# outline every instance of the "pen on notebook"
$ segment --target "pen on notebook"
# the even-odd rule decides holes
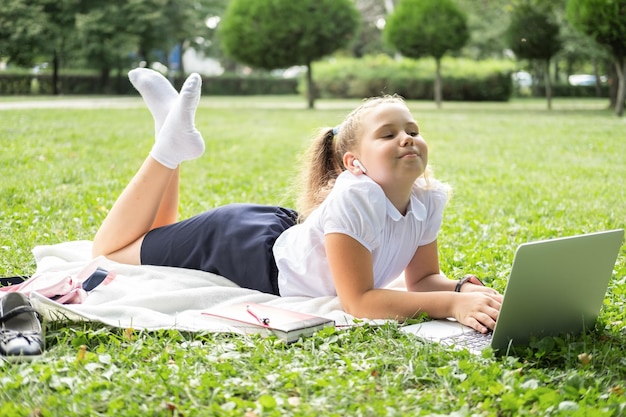
[[[268,326],[271,320],[267,317],[265,317],[258,312],[255,308],[250,305],[246,305],[246,309],[248,313],[254,317],[260,324]]]

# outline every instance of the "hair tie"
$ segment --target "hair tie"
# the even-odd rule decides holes
[[[335,136],[339,133],[340,127],[341,126],[337,126],[333,128],[332,131],[333,136]]]

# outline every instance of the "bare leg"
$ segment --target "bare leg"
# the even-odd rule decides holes
[[[174,175],[174,171],[157,162],[152,157],[148,157],[114,204],[95,236],[93,243],[93,256],[104,255],[116,261],[132,264],[140,264],[140,245],[146,233],[151,230],[167,189]]]
[[[201,81],[197,74],[192,74],[184,84],[180,94],[167,115],[150,155],[117,200],[95,236],[93,244],[93,256],[103,255],[120,262],[135,264],[140,263],[140,248],[144,237],[155,225],[168,224],[176,219],[178,207],[178,165],[183,161],[199,157],[204,152],[204,141],[194,125],[194,117],[200,94]]]
[[[170,111],[178,98],[178,93],[167,79],[160,73],[151,69],[141,68],[135,68],[129,72],[128,76],[132,84],[140,94],[149,109],[154,120],[155,130],[155,139],[157,138]],[[179,167],[174,172],[158,210],[152,228],[155,228],[173,223],[178,219],[179,185]]]
[[[152,229],[177,222],[178,217],[179,201],[179,174],[180,168],[174,169],[174,171],[165,192],[151,228]]]

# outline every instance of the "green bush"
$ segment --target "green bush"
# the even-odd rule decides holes
[[[433,99],[433,88],[435,72],[435,64],[433,59],[414,60],[405,58],[398,61],[386,55],[377,55],[358,59],[342,58],[316,63],[312,69],[318,96],[322,97],[355,98],[369,97],[384,94],[398,94],[408,99]],[[513,88],[510,75],[514,68],[514,63],[510,61],[473,61],[464,59],[444,58],[442,62],[443,86],[443,100],[474,101],[506,101],[510,98]]]
[[[135,91],[126,76],[120,77],[116,75],[112,75],[107,85],[102,85],[99,75],[79,73],[65,72],[58,75],[58,92],[65,95],[82,94],[128,94]],[[37,94],[48,95],[53,94],[52,73],[48,71],[37,75],[27,72],[10,72],[0,73],[0,95],[24,95]]]
[[[224,75],[216,77],[203,77],[203,84],[202,88],[203,94],[212,95],[275,95],[296,94],[298,82],[296,79],[288,79],[276,78],[268,76],[260,76],[244,77],[236,75]]]
[[[273,95],[296,94],[298,81],[294,79],[285,79],[268,76],[259,76],[245,77],[234,75],[224,75],[217,77],[203,77],[203,93],[210,95]],[[73,74],[61,73],[58,77],[58,90],[60,94],[71,95],[112,94],[128,95],[136,93],[126,76],[112,75],[107,84],[103,85],[98,75],[90,74]],[[21,95],[38,94],[49,95],[53,93],[51,73],[47,72],[42,74],[35,75],[28,73],[0,73],[0,95]],[[185,77],[178,77],[173,81],[178,90],[182,84]]]
[[[600,89],[600,96],[598,96],[595,86],[575,86],[564,83],[552,84],[552,93],[553,97],[573,97],[579,98],[602,97],[609,98],[609,85],[602,85]],[[535,97],[545,97],[545,85],[541,84],[533,87],[532,94]]]
[[[62,74],[58,75],[58,90],[60,94],[71,95],[108,94],[128,94],[134,91],[132,86],[126,77],[111,76],[107,85],[102,85],[102,81],[98,75],[79,74]],[[53,94],[52,76],[49,72],[45,74],[41,74],[36,77],[39,85],[39,94],[43,94],[48,95]]]
[[[0,73],[0,95],[26,95],[31,93],[32,75],[28,74]]]

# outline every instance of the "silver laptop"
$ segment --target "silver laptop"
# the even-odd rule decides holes
[[[533,337],[555,336],[565,334],[576,334],[593,327],[600,311],[624,236],[624,229],[614,230],[527,243],[520,245],[516,251],[510,276],[506,286],[500,313],[493,333],[483,334],[452,320],[435,320],[402,327],[402,331],[418,336],[421,340],[437,342],[456,348],[467,349],[474,353],[479,353],[487,347],[491,347],[499,354],[511,354],[513,346],[528,344]]]

